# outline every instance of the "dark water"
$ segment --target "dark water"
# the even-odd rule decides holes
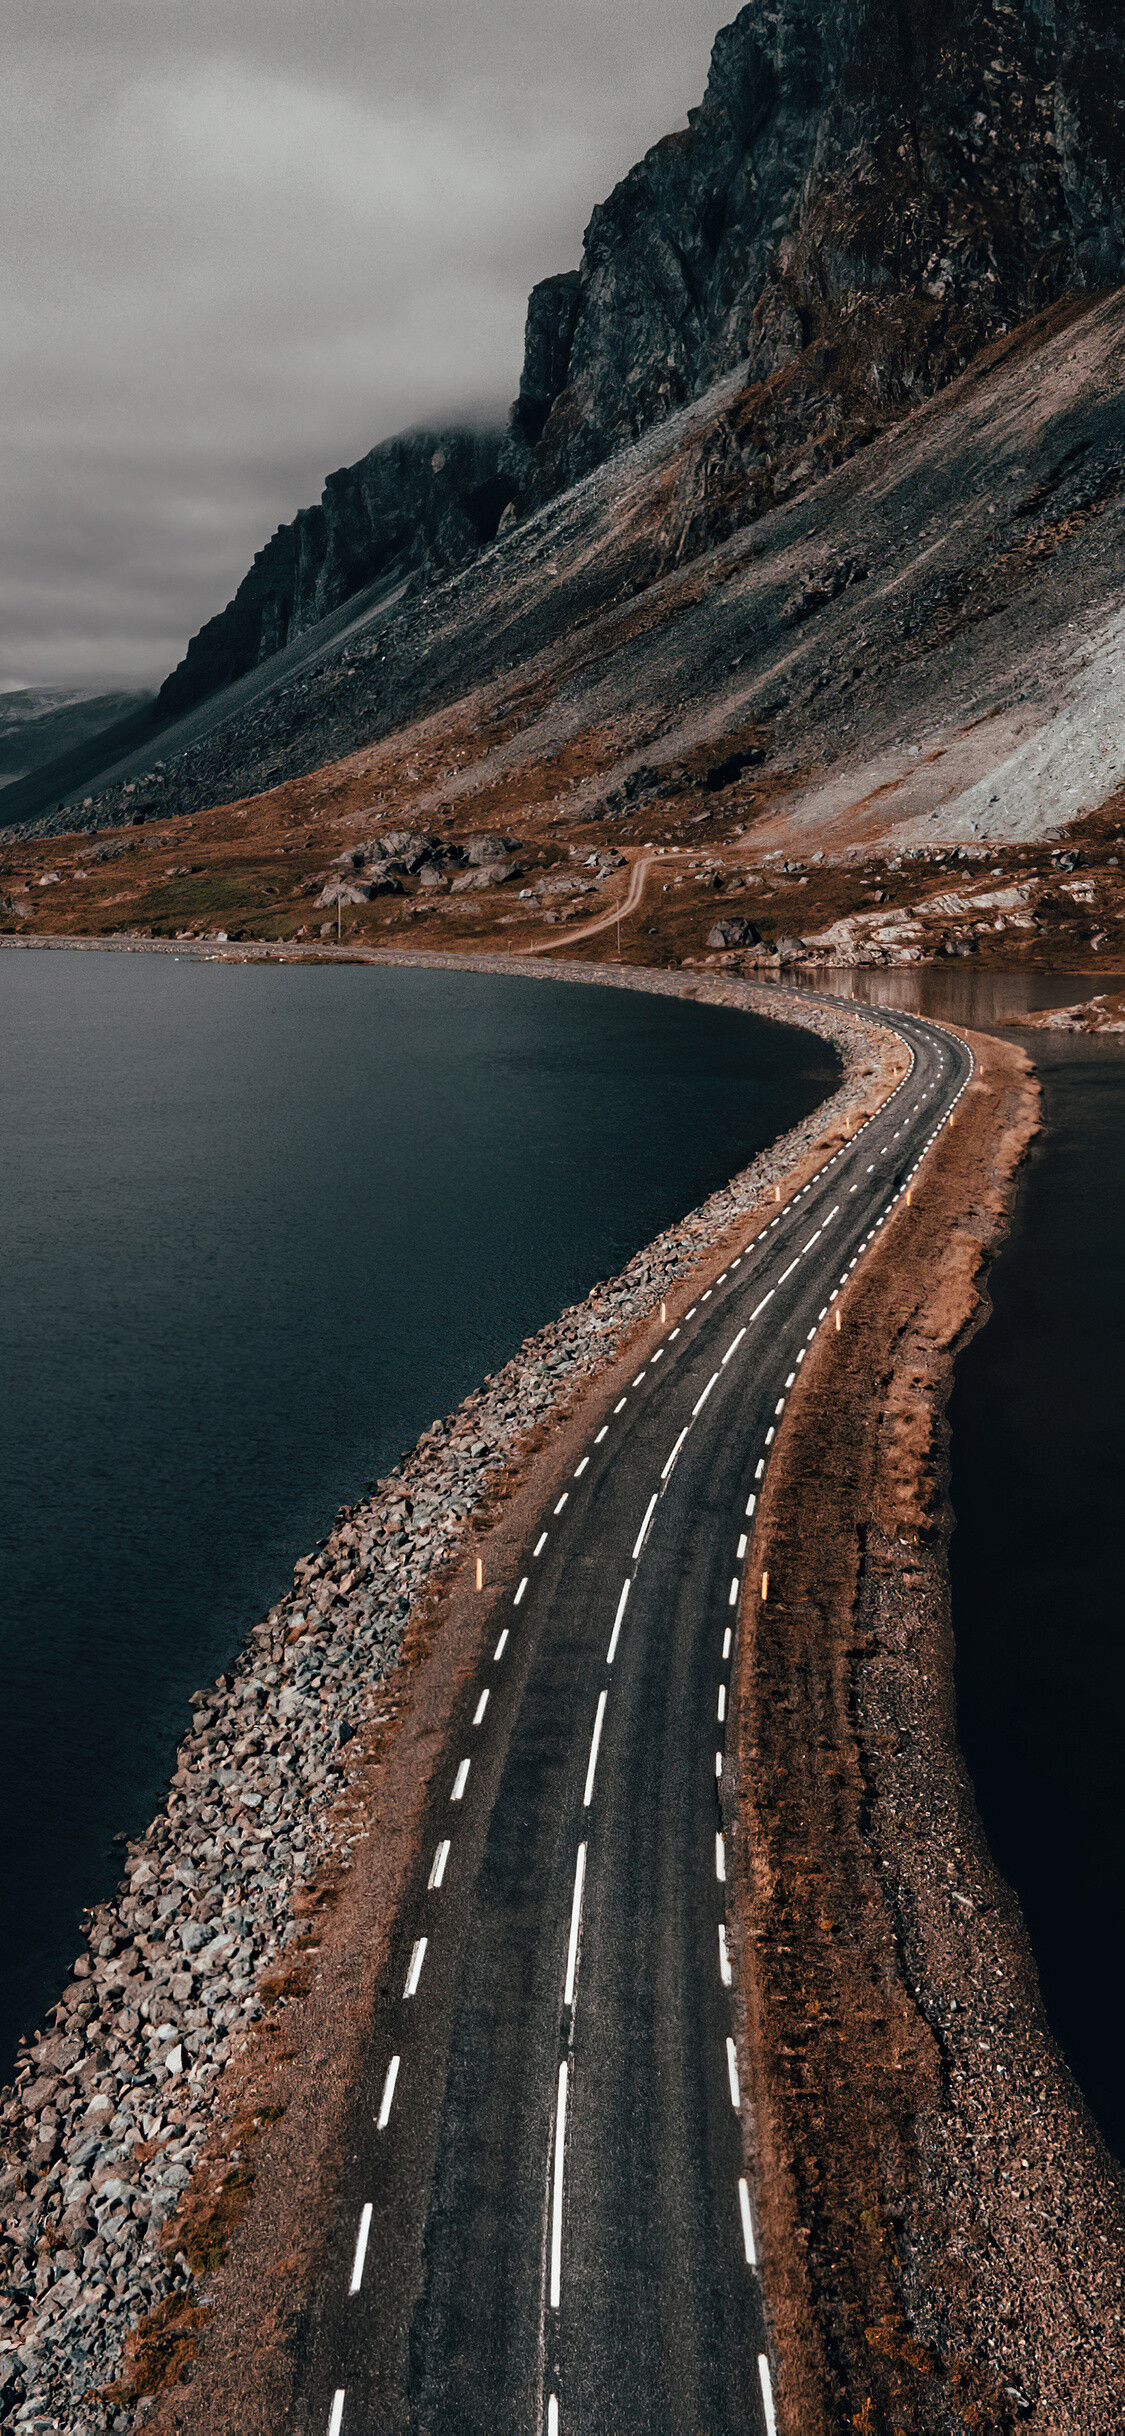
[[[536,1328],[715,1187],[835,1086],[836,1057],[806,1034],[669,999],[550,982],[358,968],[254,968],[141,956],[8,952],[0,965],[0,2075],[75,1954],[78,1910],[116,1882],[112,1837],[139,1830],[159,1805],[191,1690],[220,1670],[333,1515]]]
[[[1042,1084],[1045,1128],[1025,1170],[1011,1235],[990,1275],[991,1318],[958,1359],[950,1408],[954,1530],[951,1567],[960,1738],[993,1854],[1021,1901],[1053,2030],[1112,2149],[1125,2160],[1125,2087],[1121,2035],[1125,1983],[1125,1467],[1125,1042],[1004,1030],[1032,1055]],[[1105,974],[1053,976],[941,969],[837,975],[849,995],[985,1028],[1030,1009],[1076,1003],[1107,986]]]
[[[951,1554],[960,1736],[993,1854],[1021,1900],[1053,2029],[1112,2149],[1125,2160],[1125,2081],[1121,2029],[1125,1999],[1125,1308],[1125,1055],[1119,1045],[1025,1035],[1043,1086],[1046,1133],[1025,1174],[1012,1237],[991,1274],[992,1319],[959,1358],[952,1402],[952,1497],[957,1520]]]

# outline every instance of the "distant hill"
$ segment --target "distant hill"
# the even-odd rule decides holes
[[[37,687],[0,694],[0,787],[41,769],[143,709],[153,698],[147,691],[88,694],[76,689]]]

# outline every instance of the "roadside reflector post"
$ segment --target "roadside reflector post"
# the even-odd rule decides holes
[[[661,1323],[666,1325],[667,1316],[666,1301],[662,1299],[661,1304]]]
[[[780,1203],[781,1197],[781,1188],[779,1183],[775,1187],[775,1203]]]
[[[768,1597],[769,1575],[768,1570],[763,1570],[761,1578],[761,1603],[766,1604]]]
[[[476,1560],[476,1588],[479,1593],[483,1588],[483,1561],[479,1555]]]
[[[836,1333],[840,1333],[841,1327],[841,1321],[839,1308],[837,1308],[835,1315],[835,1329]]]
[[[908,1187],[906,1197],[907,1205],[910,1206],[912,1199],[912,1187]]]

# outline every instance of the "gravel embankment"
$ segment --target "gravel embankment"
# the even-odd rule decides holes
[[[465,1552],[474,1514],[527,1438],[614,1354],[621,1336],[831,1125],[858,1111],[887,1037],[875,1018],[735,981],[555,967],[552,975],[695,996],[804,1024],[837,1046],[845,1071],[838,1093],[692,1214],[637,1254],[626,1270],[525,1342],[513,1360],[431,1428],[363,1505],[341,1509],[323,1545],[295,1563],[293,1589],[250,1629],[243,1652],[212,1690],[198,1692],[165,1807],[130,1849],[120,1891],[90,1918],[88,1941],[49,2020],[21,2055],[15,2083],[0,2105],[0,2184],[4,2207],[0,2322],[0,2419],[19,2429],[101,2430],[129,2425],[133,2406],[108,2394],[129,2329],[171,2298],[192,2302],[193,2269],[162,2233],[178,2216],[216,2111],[224,2064],[245,2050],[253,2023],[278,2000],[279,1963],[300,1929],[302,1896],[327,1865],[345,1860],[356,1821],[333,1816],[350,1738],[379,1721],[412,1605]],[[508,957],[478,963],[511,974]]]

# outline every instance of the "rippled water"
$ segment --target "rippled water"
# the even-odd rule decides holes
[[[140,1829],[160,1803],[191,1689],[216,1674],[335,1513],[536,1328],[715,1187],[835,1086],[836,1057],[807,1034],[671,999],[536,980],[365,968],[231,966],[154,956],[0,953],[0,2072],[74,1956],[79,1906],[105,1894],[117,1878],[111,1838]]]

